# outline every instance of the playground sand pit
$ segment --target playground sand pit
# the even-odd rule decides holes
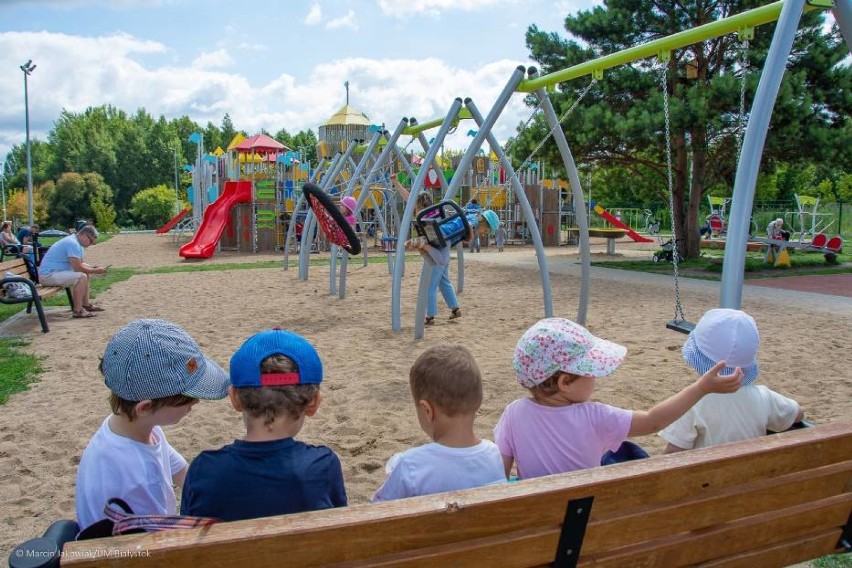
[[[331,447],[341,457],[350,504],[365,503],[384,479],[384,464],[394,453],[428,441],[418,426],[408,387],[408,369],[415,358],[429,346],[445,341],[465,344],[476,357],[484,376],[484,400],[476,422],[477,435],[488,438],[505,405],[525,394],[515,381],[511,366],[513,348],[521,333],[544,314],[542,286],[533,250],[509,248],[502,254],[493,250],[466,256],[464,292],[459,296],[464,316],[450,322],[445,306],[423,340],[413,341],[413,316],[421,261],[408,262],[402,285],[402,332],[391,332],[391,278],[385,263],[362,266],[358,258],[350,263],[344,300],[329,294],[329,267],[310,267],[309,281],[299,281],[297,268],[281,268],[142,274],[115,285],[96,299],[107,310],[90,319],[71,319],[69,310],[50,311],[51,333],[41,334],[33,314],[31,352],[43,358],[46,372],[29,390],[12,396],[0,413],[0,550],[4,559],[14,545],[38,535],[56,518],[74,518],[74,489],[77,464],[85,445],[108,413],[107,392],[97,368],[106,343],[117,330],[135,317],[169,318],[191,332],[206,353],[227,369],[230,356],[251,333],[277,326],[300,333],[316,346],[325,364],[324,399],[316,416],[307,419],[299,439]],[[756,317],[763,337],[759,356],[764,383],[802,403],[808,419],[817,424],[846,419],[852,414],[852,357],[848,348],[852,335],[852,301],[823,303],[816,294],[804,294],[799,302],[776,290],[748,286],[742,306]],[[696,377],[679,356],[685,336],[664,328],[673,313],[674,293],[670,278],[600,269],[594,273],[586,325],[594,332],[628,347],[627,361],[613,376],[599,380],[594,399],[627,408],[646,409],[688,384]],[[181,423],[166,429],[170,443],[190,461],[200,450],[222,446],[243,435],[241,418],[224,400],[199,403]],[[145,268],[186,264],[168,236],[121,235],[87,249],[87,261]],[[548,250],[555,315],[573,318],[577,315],[579,288],[576,252],[568,247]],[[695,322],[703,311],[718,305],[718,283],[703,282],[681,287],[688,316]],[[203,263],[223,263],[278,259],[282,256],[225,253]],[[657,436],[636,439],[653,454],[659,454],[663,445]]]

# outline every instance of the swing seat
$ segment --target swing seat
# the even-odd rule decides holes
[[[436,248],[452,247],[467,239],[471,233],[472,227],[476,229],[478,225],[477,214],[467,214],[453,201],[444,201],[423,209],[418,214],[415,220],[415,228],[418,234],[426,239],[429,244]]]
[[[687,334],[691,333],[694,329],[696,324],[685,320],[676,320],[671,320],[666,323],[666,328],[672,330],[677,331],[681,333]]]

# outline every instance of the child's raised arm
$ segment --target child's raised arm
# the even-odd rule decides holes
[[[738,368],[731,375],[720,375],[719,372],[726,367],[726,361],[720,361],[696,381],[676,394],[657,404],[648,411],[634,411],[628,436],[638,436],[656,433],[673,422],[687,411],[705,395],[711,393],[730,393],[735,392],[739,389],[743,375],[742,369]]]

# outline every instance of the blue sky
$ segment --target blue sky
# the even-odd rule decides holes
[[[374,123],[394,127],[402,117],[416,117],[422,121],[445,115],[454,97],[471,97],[485,115],[517,65],[530,65],[523,35],[533,22],[543,30],[564,33],[564,15],[601,3],[597,0],[289,0],[255,2],[175,0],[1,0],[0,5],[0,160],[14,144],[25,141],[23,75],[19,66],[31,58],[37,67],[29,79],[31,137],[44,139],[62,109],[78,113],[91,106],[111,104],[130,113],[143,106],[150,115],[171,118],[186,115],[201,124],[219,124],[227,112],[236,126],[253,134],[263,128],[273,132],[283,127],[292,133],[309,128],[315,130],[345,103],[344,80],[350,82],[350,103],[368,115]],[[493,132],[504,142],[530,113],[516,94]],[[464,148],[469,140],[461,130],[446,142],[448,147]]]

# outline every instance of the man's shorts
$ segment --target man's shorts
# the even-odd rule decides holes
[[[60,271],[40,276],[39,280],[40,284],[48,286],[73,287],[79,280],[83,276],[83,272],[69,271]]]

